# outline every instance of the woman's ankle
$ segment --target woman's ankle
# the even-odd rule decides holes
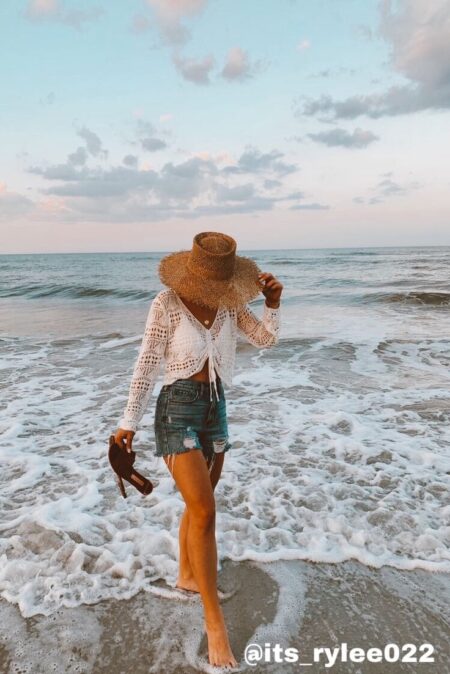
[[[180,569],[178,573],[178,580],[189,581],[193,582],[195,579],[191,569],[187,569],[185,570]]]
[[[212,630],[226,630],[226,626],[224,617],[222,609],[219,604],[217,611],[210,612],[207,616],[204,616],[204,620],[206,628]]]

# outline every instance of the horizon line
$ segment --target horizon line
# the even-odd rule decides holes
[[[441,248],[450,247],[450,244],[434,244],[394,245],[350,246],[304,247],[306,248],[240,248],[236,254],[238,255],[242,252],[289,251],[318,250],[343,250],[390,248]],[[8,255],[80,255],[84,254],[88,255],[113,254],[137,254],[160,253],[170,253],[175,251],[169,250],[156,250],[138,251],[134,250],[124,251],[113,250],[111,251],[63,251],[19,252],[12,252],[0,253],[0,257]],[[189,249],[179,249],[182,250],[191,250]]]

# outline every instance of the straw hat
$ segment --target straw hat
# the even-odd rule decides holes
[[[158,266],[158,274],[163,284],[171,288],[177,293],[188,300],[213,309],[221,305],[227,308],[235,308],[258,296],[262,289],[257,274],[261,271],[253,259],[236,254],[236,241],[231,236],[218,232],[205,231],[194,235],[192,249],[172,252],[161,259]]]

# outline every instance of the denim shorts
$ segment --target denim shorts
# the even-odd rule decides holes
[[[178,379],[170,384],[163,385],[157,398],[155,410],[154,427],[156,447],[155,456],[161,456],[183,453],[195,448],[202,450],[207,459],[213,457],[215,453],[227,451],[233,445],[229,442],[225,394],[221,379],[217,378],[216,383],[219,400],[217,400],[214,389],[212,391],[214,400],[210,400],[210,383],[189,379]]]

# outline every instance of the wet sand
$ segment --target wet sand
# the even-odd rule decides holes
[[[417,570],[405,571],[387,567],[371,569],[353,561],[336,564],[319,564],[297,561],[267,563],[233,562],[226,560],[219,573],[219,588],[233,595],[222,601],[233,650],[243,672],[265,672],[285,674],[302,671],[314,674],[328,671],[341,674],[448,674],[450,670],[450,575]],[[213,672],[222,671],[207,664],[202,608],[198,598],[185,600],[163,597],[143,591],[128,600],[104,600],[93,605],[62,609],[48,617],[39,615],[24,619],[16,606],[2,599],[0,603],[0,673],[5,674],[75,673],[114,674],[191,674],[198,671]],[[388,643],[421,645],[424,641],[434,646],[435,663],[340,662],[339,657],[333,667],[325,666],[327,660],[307,666],[285,662],[261,663],[251,667],[244,662],[244,649],[248,643],[279,645],[298,649],[301,663],[312,663],[314,647],[334,647],[346,642],[349,648],[382,648]],[[157,582],[155,592],[174,594]]]

